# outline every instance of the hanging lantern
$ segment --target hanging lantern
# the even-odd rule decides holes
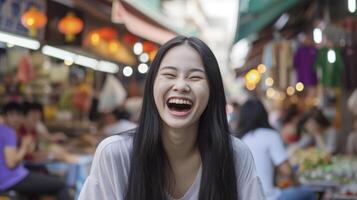
[[[150,52],[149,53],[149,57],[151,63],[154,59],[156,55],[158,50],[156,50],[158,49],[154,50]]]
[[[35,7],[33,5],[29,10],[22,14],[21,21],[24,27],[25,26],[29,31],[29,36],[34,37],[36,37],[37,33],[37,29],[39,29],[45,26],[47,22],[47,18],[45,14],[44,14]]]
[[[69,12],[66,16],[59,21],[58,28],[61,33],[65,34],[66,38],[66,41],[69,42],[73,41],[75,39],[75,35],[82,31],[84,25],[82,20],[80,18],[76,17],[74,13],[73,12]]]
[[[143,42],[143,51],[146,52],[151,52],[157,49],[156,45],[153,43],[148,41],[144,41],[146,42]]]
[[[89,32],[87,36],[87,37],[89,40],[89,44],[93,46],[98,46],[100,43],[102,39],[98,31],[94,30],[94,31]]]
[[[110,41],[116,39],[117,39],[118,35],[118,33],[116,29],[111,27],[103,27],[99,29],[98,32],[101,38],[106,41]]]
[[[131,34],[128,33],[123,36],[123,41],[127,44],[131,45],[131,46],[135,44],[138,40],[138,38]]]
[[[110,53],[115,54],[119,52],[121,52],[125,51],[125,49],[122,44],[118,40],[114,39],[115,40],[111,40],[108,45],[109,51]]]

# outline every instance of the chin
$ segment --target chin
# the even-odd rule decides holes
[[[192,120],[183,120],[181,121],[176,119],[172,119],[172,120],[169,121],[171,122],[165,121],[165,123],[168,128],[179,129],[189,128],[193,125]]]

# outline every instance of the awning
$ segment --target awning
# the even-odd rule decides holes
[[[124,1],[114,0],[112,8],[112,21],[115,23],[123,23],[130,32],[139,36],[157,43],[162,44],[179,34],[183,34],[181,31],[169,24],[163,20],[164,16],[157,12],[149,8],[139,4],[134,1]]]
[[[254,33],[258,32],[278,18],[282,14],[288,10],[299,2],[299,0],[263,0],[265,1],[259,0],[241,0],[240,9],[241,14],[237,28],[237,31],[235,36],[234,43],[238,42],[239,40],[248,36]]]

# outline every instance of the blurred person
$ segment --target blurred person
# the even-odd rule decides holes
[[[293,104],[289,106],[285,112],[282,118],[282,128],[281,132],[284,143],[288,145],[293,144],[299,141],[300,137],[300,135],[298,131],[297,130],[297,126],[300,119],[299,111],[297,105]]]
[[[31,114],[35,121],[36,125],[35,129],[43,139],[49,142],[57,143],[59,142],[63,142],[67,140],[67,136],[63,133],[62,132],[58,132],[50,133],[43,121],[43,105],[37,102],[33,102],[32,105],[32,107]]]
[[[106,138],[97,148],[90,173],[82,189],[79,200],[109,199],[125,200],[168,200],[179,199],[192,200],[197,199],[238,200],[260,200],[264,199],[259,179],[256,175],[253,159],[247,147],[238,139],[231,136],[227,120],[225,94],[217,60],[207,45],[197,38],[191,37],[177,36],[160,47],[154,59],[147,75],[144,96],[139,124],[137,129]]]
[[[4,120],[3,113],[2,109],[0,107],[0,124],[4,124]]]
[[[313,192],[306,188],[302,187],[293,187],[296,183],[293,171],[289,163],[287,154],[282,140],[278,132],[271,128],[268,119],[268,114],[264,106],[260,100],[250,99],[241,107],[240,114],[239,129],[240,127],[239,135],[244,143],[248,146],[253,155],[257,170],[258,175],[262,181],[263,187],[267,200],[312,200],[316,198]],[[278,173],[281,184],[285,186],[292,186],[285,189],[281,189],[275,186],[274,185],[274,174]]]
[[[74,163],[78,161],[79,157],[78,155],[72,154],[67,151],[62,147],[54,143],[54,141],[63,141],[66,137],[61,133],[59,133],[52,135],[48,132],[46,128],[41,121],[42,107],[40,103],[35,103],[23,102],[23,121],[17,129],[17,135],[20,141],[22,140],[20,139],[29,135],[33,138],[32,148],[26,153],[25,160],[30,161],[40,161],[48,159],[55,159],[66,162],[70,163]]]
[[[26,118],[24,124],[29,127],[35,131],[39,138],[44,140],[47,142],[51,142],[56,143],[65,141],[68,137],[66,135],[60,132],[54,133],[50,133],[45,125],[43,121],[43,105],[37,102],[24,102],[23,105],[25,118]]]
[[[347,141],[346,150],[348,154],[353,156],[357,156],[357,115],[355,115],[353,121],[353,129],[351,133],[349,135]]]
[[[125,110],[121,108],[116,108],[110,112],[103,113],[102,115],[105,126],[103,131],[106,136],[110,136],[116,134],[132,129],[136,128],[137,125],[129,120],[130,118],[130,114]]]
[[[306,132],[301,138],[298,143],[298,147],[301,148],[315,147],[329,154],[333,154],[336,153],[337,147],[337,134],[335,128],[332,127],[330,122],[323,113],[321,109],[317,108],[313,108],[306,113],[301,122],[303,130],[302,131]]]
[[[22,162],[27,152],[33,148],[33,139],[29,134],[21,139],[21,145],[17,148],[17,140],[14,128],[18,127],[21,122],[21,105],[17,103],[9,103],[4,106],[4,124],[0,124],[0,192],[8,190],[14,190],[25,196],[32,197],[45,194],[56,195],[59,200],[67,200],[71,198],[65,184],[58,178],[46,175],[28,171],[24,166]]]

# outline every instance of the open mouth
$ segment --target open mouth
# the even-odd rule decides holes
[[[182,114],[187,113],[191,110],[193,106],[193,102],[191,100],[184,98],[169,98],[167,102],[167,107],[168,105],[169,110],[177,113],[177,112]]]

